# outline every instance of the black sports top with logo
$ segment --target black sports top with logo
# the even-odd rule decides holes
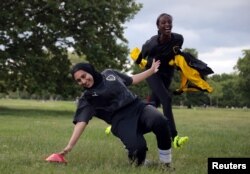
[[[73,123],[75,124],[82,121],[88,123],[91,118],[95,116],[103,120],[109,124],[112,124],[113,118],[121,111],[125,111],[124,107],[138,106],[134,103],[140,103],[138,97],[134,94],[126,87],[132,84],[132,78],[115,70],[107,69],[102,72],[103,77],[103,81],[99,85],[92,89],[86,89],[83,94],[79,101],[77,109],[74,118]],[[127,115],[125,114],[119,114],[122,115]]]
[[[175,54],[179,51],[178,50],[182,48],[182,46],[184,39],[182,35],[176,33],[172,33],[171,36],[171,40],[165,43],[160,43],[159,40],[159,35],[152,36],[149,40],[147,40],[145,44],[142,47],[141,53],[140,54],[136,62],[138,63],[140,62],[142,58],[146,58],[148,62],[147,66],[145,67],[150,68],[152,63],[153,59],[160,60],[161,62],[161,64],[159,68],[159,72],[168,74],[170,73],[172,74],[173,69],[174,71],[174,67],[169,65],[169,61],[174,58]]]

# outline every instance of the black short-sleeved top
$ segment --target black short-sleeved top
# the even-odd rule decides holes
[[[117,113],[121,110],[125,110],[126,106],[131,106],[131,103],[138,101],[138,97],[134,94],[126,87],[132,84],[132,78],[115,70],[107,69],[101,73],[103,76],[103,81],[97,86],[93,89],[89,89],[85,90],[82,96],[79,100],[77,109],[74,117],[73,122],[75,124],[82,121],[88,123],[91,118],[95,116],[103,120],[109,124],[112,124],[112,121]]]
[[[159,36],[157,35],[154,36],[149,39],[142,47],[142,49],[138,59],[145,58],[148,60],[148,68],[150,67],[153,59],[160,60],[161,62],[161,64],[159,68],[159,72],[166,73],[172,73],[174,67],[169,65],[169,61],[174,58],[175,54],[174,49],[176,47],[178,47],[180,50],[182,46],[184,40],[182,35],[175,33],[171,33],[171,40],[163,44],[159,43]]]

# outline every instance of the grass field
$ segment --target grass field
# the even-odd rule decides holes
[[[76,146],[67,156],[68,164],[66,165],[48,163],[43,160],[52,153],[61,151],[67,143],[71,135],[73,126],[72,119],[75,108],[74,102],[57,102],[49,101],[45,102],[32,100],[6,100],[0,99],[0,173],[7,174],[94,174],[152,174],[169,173],[158,167],[132,167],[128,164],[126,152],[118,139],[113,136],[107,136],[104,132],[107,124],[100,120],[96,119],[92,120]],[[177,169],[170,173],[183,174],[207,174],[207,157],[250,157],[250,110],[212,109],[196,108],[198,109],[174,109],[174,113],[178,130],[180,135],[188,135],[190,138],[188,145],[181,149],[173,149],[173,166]],[[158,156],[156,142],[153,134],[146,134],[149,149],[147,158],[151,160],[158,161]]]

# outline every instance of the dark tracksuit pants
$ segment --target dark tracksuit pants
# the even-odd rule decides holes
[[[132,163],[135,161],[137,165],[138,165],[142,164],[146,157],[147,145],[146,141],[143,135],[150,132],[153,132],[156,136],[158,148],[162,150],[166,150],[171,148],[171,140],[168,127],[167,120],[162,114],[160,111],[159,111],[154,107],[150,105],[147,105],[143,110],[140,115],[137,122],[137,126],[136,130],[133,130],[134,126],[128,126],[129,122],[123,121],[120,122],[118,127],[117,128],[118,136],[124,144],[126,148],[128,151],[128,156]]]
[[[170,134],[173,140],[176,135],[178,134],[176,129],[175,122],[173,115],[172,108],[172,95],[170,91],[169,92],[169,87],[171,83],[171,80],[172,76],[170,75],[159,73],[155,73],[146,80],[149,86],[152,91],[153,95],[155,95],[156,100],[158,99],[162,105],[163,109],[163,112],[165,116],[168,120],[169,130],[170,128]],[[150,101],[150,102],[154,103],[154,101]]]

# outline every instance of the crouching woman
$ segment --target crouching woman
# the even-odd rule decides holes
[[[72,69],[71,74],[74,79],[84,90],[82,96],[79,100],[78,106],[74,116],[73,123],[75,124],[73,132],[67,145],[60,153],[61,155],[65,155],[72,150],[87,126],[93,116],[100,118],[112,126],[111,132],[121,140],[128,152],[128,157],[131,163],[138,166],[144,164],[146,153],[148,149],[144,134],[151,132],[153,132],[156,137],[160,161],[168,166],[171,162],[171,139],[169,134],[169,130],[166,118],[156,109],[152,106],[144,103],[133,93],[126,87],[132,84],[136,84],[140,82],[158,71],[160,61],[153,61],[151,68],[141,73],[130,76],[111,69],[107,69],[102,72],[97,72],[91,64],[83,63],[76,64]]]

